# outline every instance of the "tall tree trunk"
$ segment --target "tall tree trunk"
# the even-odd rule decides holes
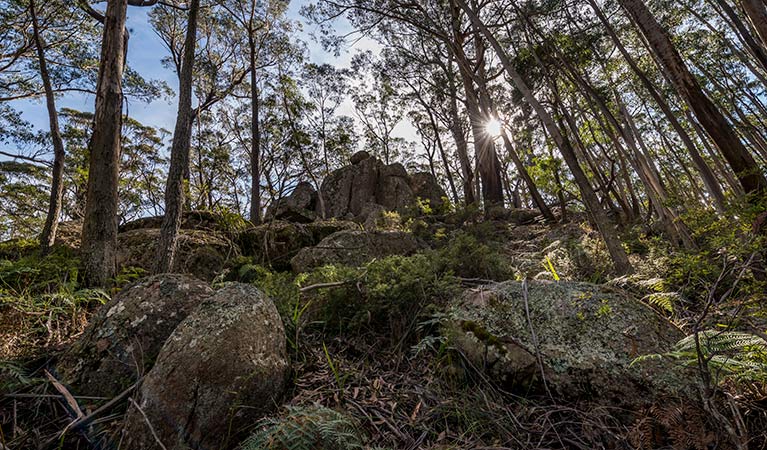
[[[60,131],[54,93],[51,83],[44,50],[45,46],[40,32],[36,8],[34,0],[30,0],[30,10],[41,78],[43,82],[51,136],[54,152],[51,189],[48,210],[43,230],[39,240],[43,254],[47,254],[54,243],[62,207],[64,166],[65,162],[65,150]]]
[[[97,85],[93,131],[89,144],[90,157],[87,196],[82,235],[81,251],[84,269],[84,282],[90,286],[106,286],[116,273],[116,244],[118,212],[118,185],[120,154],[122,115],[122,78],[127,47],[125,26],[127,10],[127,0],[109,0],[107,4]]]
[[[629,15],[637,26],[648,43],[650,48],[665,69],[679,94],[685,99],[699,121],[735,172],[746,193],[758,196],[763,194],[767,188],[767,182],[752,157],[722,113],[705,93],[677,51],[666,32],[657,21],[642,0],[618,0],[618,2]]]
[[[457,89],[454,78],[452,73],[449,77],[450,98],[449,109],[450,131],[456,144],[456,150],[459,160],[462,174],[464,199],[466,205],[470,205],[476,203],[476,198],[473,186],[473,173],[468,155],[468,145],[462,128],[458,111],[457,94]]]
[[[631,264],[618,236],[617,232],[600,203],[588,179],[579,164],[572,145],[560,131],[553,118],[537,99],[525,81],[517,71],[503,48],[487,27],[482,22],[474,11],[468,7],[464,0],[456,0],[469,17],[473,24],[482,32],[497,54],[505,70],[525,99],[530,104],[558,147],[574,178],[580,190],[584,202],[591,215],[594,222],[605,242],[607,248],[613,260],[615,273],[624,274],[632,271]]]
[[[197,27],[197,21],[200,5],[200,0],[192,0],[189,9],[182,64],[179,80],[179,99],[177,116],[171,148],[171,159],[165,193],[165,212],[160,234],[157,250],[157,258],[153,273],[165,273],[173,270],[178,237],[185,199],[184,180],[184,175],[189,165],[192,128],[194,113],[192,106],[192,84],[194,67]]]
[[[260,175],[261,145],[259,117],[260,111],[260,103],[259,92],[257,84],[256,61],[256,47],[252,34],[254,30],[249,30],[249,58],[250,72],[251,94],[251,144],[250,161],[251,183],[251,198],[250,221],[255,224],[261,224],[261,208]]]
[[[765,5],[764,0],[740,0],[740,3],[743,9],[746,13],[752,25],[759,36],[762,46],[767,47],[767,8]]]
[[[532,178],[529,174],[527,170],[515,149],[512,142],[504,129],[501,136],[503,140],[506,150],[513,162],[521,179],[524,181],[534,202],[546,220],[551,222],[555,222],[556,218],[546,203]]]

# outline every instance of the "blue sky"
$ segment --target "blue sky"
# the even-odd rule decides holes
[[[163,66],[161,61],[168,53],[152,29],[148,19],[149,8],[129,7],[127,25],[131,33],[128,52],[128,63],[146,79],[164,80],[175,90],[177,86],[176,76],[173,71]],[[317,63],[329,63],[337,66],[348,67],[352,57],[357,51],[370,50],[375,51],[379,48],[378,44],[367,38],[357,40],[338,57],[323,50],[321,45],[311,39],[310,34],[315,30],[299,13],[300,7],[309,0],[293,0],[289,9],[289,16],[293,19],[302,22],[304,28],[299,37],[307,42],[310,61]],[[148,104],[137,101],[129,101],[127,114],[144,124],[172,130],[176,114],[176,98],[160,99]],[[13,102],[12,106],[21,113],[23,118],[42,130],[48,130],[48,123],[45,106],[42,100]],[[69,108],[86,111],[93,111],[94,99],[92,95],[78,94],[68,94],[57,99],[57,109]],[[409,124],[402,123],[394,134],[413,140],[415,135]],[[336,25],[340,33],[350,32],[350,24],[340,20]],[[341,106],[339,113],[353,116],[353,111],[350,104],[347,102]],[[104,4],[95,4],[96,7],[104,8]]]

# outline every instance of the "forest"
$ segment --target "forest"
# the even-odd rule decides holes
[[[435,449],[767,449],[767,0],[0,0],[0,450],[33,449]]]

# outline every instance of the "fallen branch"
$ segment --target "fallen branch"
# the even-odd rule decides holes
[[[353,282],[353,280],[346,281],[322,283],[315,284],[301,288],[298,291],[302,293],[324,288],[328,288],[344,286]]]
[[[64,386],[49,372],[45,369],[44,373],[56,390],[60,392],[65,399],[69,407],[76,416],[75,420],[81,419],[84,415],[77,401],[68,390],[65,386]]]

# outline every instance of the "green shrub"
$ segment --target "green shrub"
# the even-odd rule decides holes
[[[457,232],[451,236],[443,247],[433,252],[432,256],[438,264],[438,270],[444,272],[448,271],[459,277],[472,279],[474,278],[501,281],[513,278],[513,269],[497,248],[479,241],[475,236],[462,232]]]
[[[0,260],[7,260],[14,261],[26,256],[30,255],[39,249],[39,243],[37,240],[29,239],[13,239],[5,242],[0,242]]]

